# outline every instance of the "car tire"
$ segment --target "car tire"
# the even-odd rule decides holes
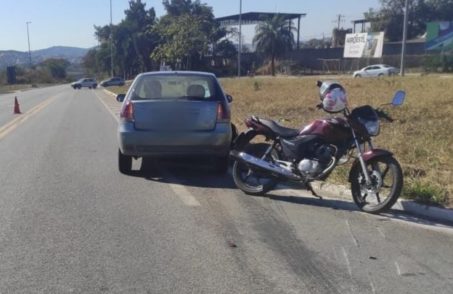
[[[217,157],[213,158],[213,169],[216,174],[221,175],[227,173],[229,166],[229,156],[227,155],[228,156]]]
[[[384,75],[385,74],[382,73],[378,74],[378,77],[383,77]]]
[[[361,78],[361,75],[359,74],[357,74],[353,77],[356,78]]]
[[[122,150],[118,150],[118,166],[120,173],[125,174],[130,174],[132,169],[132,157],[130,156],[125,155],[120,151]]]

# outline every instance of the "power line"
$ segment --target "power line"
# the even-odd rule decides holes
[[[339,14],[337,15],[337,19],[333,21],[333,23],[337,23],[337,29],[340,29],[340,25],[345,22],[345,15]]]

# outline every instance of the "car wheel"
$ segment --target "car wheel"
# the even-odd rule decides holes
[[[229,164],[229,156],[224,156],[220,157],[215,157],[213,160],[213,168],[215,173],[221,175],[225,174],[228,170]]]
[[[132,169],[132,157],[130,156],[125,155],[120,151],[122,150],[118,150],[118,163],[119,171],[123,174],[130,174]]]
[[[383,77],[384,75],[385,74],[382,73],[378,74],[378,77]]]
[[[353,77],[357,78],[361,78],[361,75],[359,74],[357,74]]]

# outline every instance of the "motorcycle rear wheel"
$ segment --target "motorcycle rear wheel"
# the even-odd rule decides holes
[[[385,211],[391,208],[397,200],[401,193],[403,185],[403,175],[400,165],[397,160],[390,156],[384,157],[377,157],[366,162],[366,166],[372,182],[372,186],[369,190],[366,186],[365,178],[360,164],[354,165],[351,171],[351,188],[353,199],[357,206],[362,210],[369,213],[377,214]]]
[[[233,179],[237,187],[241,190],[247,194],[252,195],[262,195],[273,189],[278,183],[278,179],[263,172],[256,171],[251,169],[245,164],[236,160],[235,160],[232,171]],[[264,155],[270,144],[264,143],[248,143],[241,151],[260,158]],[[280,159],[276,150],[272,150],[271,155],[267,155],[274,160]]]

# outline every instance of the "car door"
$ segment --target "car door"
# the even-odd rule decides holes
[[[364,68],[362,72],[364,72],[361,74],[365,77],[369,77],[371,72],[370,72],[373,67],[371,66],[367,66],[369,67]]]

